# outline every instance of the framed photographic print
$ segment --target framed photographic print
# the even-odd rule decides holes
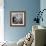
[[[26,24],[26,15],[25,11],[10,11],[10,25],[13,26],[25,26]]]

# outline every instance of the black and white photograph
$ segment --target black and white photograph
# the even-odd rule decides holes
[[[10,14],[10,25],[13,26],[24,26],[25,24],[25,12],[23,11],[11,11]]]

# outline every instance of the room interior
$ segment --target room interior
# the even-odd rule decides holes
[[[45,12],[43,12],[42,17],[43,17],[43,22],[41,21],[41,18],[40,18],[40,22],[39,23],[36,23],[36,21],[33,21],[33,19],[36,18],[39,11],[42,11],[43,9],[46,9],[46,6],[45,5],[46,5],[46,0],[0,0],[0,27],[1,29],[0,29],[1,31],[0,31],[0,46],[46,46],[46,16],[45,16],[46,15],[46,11]],[[22,18],[23,19],[23,23],[20,24],[19,22],[17,24],[15,23],[14,23],[15,21],[12,23],[12,18],[11,18],[11,14],[13,15],[12,17],[14,17],[15,16],[15,18],[18,18],[16,17],[16,13],[17,15],[20,15],[21,18],[21,15],[23,15]],[[12,10],[13,14],[11,13]],[[25,14],[24,12],[26,12]],[[12,26],[10,24],[12,24]],[[27,17],[25,18],[25,17]],[[11,21],[11,23],[10,22]],[[26,22],[24,23],[24,22]],[[13,26],[13,25],[15,25]],[[14,11],[15,11],[15,12]],[[24,11],[24,12],[23,11]],[[15,15],[14,15],[15,14]],[[19,17],[18,17],[19,18]],[[11,18],[11,19],[10,18]],[[14,19],[15,20],[15,19]],[[21,20],[21,19],[20,19]],[[19,20],[18,20],[19,21]],[[23,25],[24,24],[24,25]],[[26,25],[25,24],[26,24]],[[25,26],[24,25],[25,25]],[[30,32],[30,33],[29,33]],[[29,40],[29,41],[28,41]]]

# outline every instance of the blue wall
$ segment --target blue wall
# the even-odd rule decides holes
[[[40,0],[4,0],[4,30],[5,34],[4,32],[5,38],[5,40],[12,41],[17,41],[21,38],[25,36],[28,32],[32,30],[33,20],[35,16],[36,18],[36,13],[38,9],[39,12],[40,6]],[[11,10],[16,11],[20,11],[18,10],[22,11],[20,10],[26,11],[26,26],[24,27],[10,27],[10,11],[13,11]]]
[[[40,21],[40,25],[45,26],[46,28],[46,10],[43,12],[42,18],[43,16],[43,21],[44,22]],[[41,10],[46,9],[46,4],[46,0],[41,0],[40,3],[40,10],[43,11]]]

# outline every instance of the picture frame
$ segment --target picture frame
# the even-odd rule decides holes
[[[25,26],[26,24],[26,12],[24,11],[10,11],[10,26],[15,26],[16,28],[16,26],[20,27],[21,26]]]

